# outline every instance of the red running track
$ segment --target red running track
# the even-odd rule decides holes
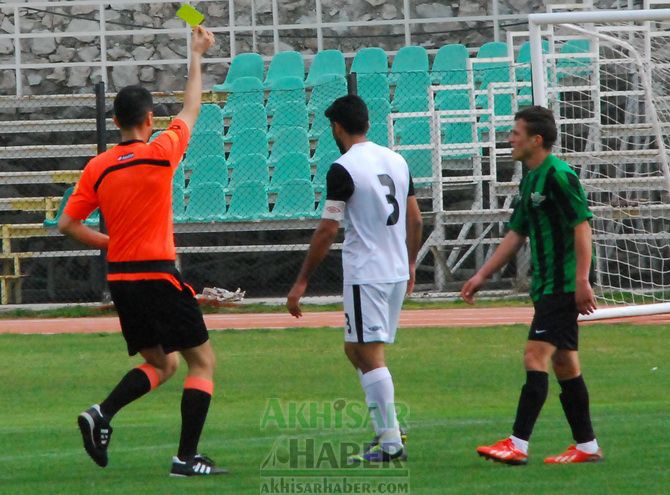
[[[532,318],[532,308],[517,307],[515,308],[484,308],[417,310],[407,310],[402,312],[400,322],[401,328],[434,327],[473,327],[520,324],[529,324]],[[216,330],[232,329],[239,330],[264,328],[268,329],[342,327],[344,318],[341,312],[305,312],[302,318],[296,319],[287,313],[259,314],[216,314],[204,315],[209,329]],[[0,320],[0,334],[47,334],[70,333],[111,333],[120,331],[118,317],[89,317],[70,319],[34,319]],[[658,324],[670,324],[670,314],[650,316],[603,320],[599,323]]]

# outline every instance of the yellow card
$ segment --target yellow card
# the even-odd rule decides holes
[[[183,20],[188,24],[193,27],[200,25],[204,20],[205,16],[193,7],[187,4],[183,4],[176,13],[177,17],[181,18]]]

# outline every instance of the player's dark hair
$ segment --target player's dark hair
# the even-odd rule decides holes
[[[514,119],[517,120],[523,120],[526,124],[527,132],[529,136],[538,135],[543,138],[543,148],[548,150],[552,148],[557,139],[557,129],[553,113],[549,109],[539,106],[532,106],[523,109],[516,113]]]
[[[325,111],[325,116],[332,122],[336,122],[342,126],[348,134],[355,135],[365,134],[367,132],[369,116],[367,107],[363,99],[355,95],[346,95],[335,100]]]
[[[144,120],[149,112],[153,111],[153,102],[151,94],[148,90],[138,85],[133,85],[122,88],[118,93],[114,101],[114,114],[118,121],[121,128],[126,129],[132,128],[141,124]]]

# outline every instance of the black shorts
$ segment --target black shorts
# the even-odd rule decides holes
[[[579,313],[577,307],[574,293],[566,293],[564,294],[542,295],[540,299],[534,303],[535,312],[528,338],[530,340],[547,342],[562,350],[578,350],[578,326],[577,319]]]
[[[129,355],[134,355],[143,349],[160,345],[166,353],[199,346],[208,340],[208,332],[200,309],[192,291],[186,284],[181,283],[181,290],[167,280],[141,280],[139,281],[110,281],[109,285],[112,298],[119,316],[123,335],[126,341]]]

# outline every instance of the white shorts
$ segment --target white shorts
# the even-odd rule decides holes
[[[344,285],[343,300],[345,316],[344,336],[346,342],[363,343],[378,342],[393,343],[396,335],[401,310],[407,286],[407,280],[402,282],[356,285]]]

